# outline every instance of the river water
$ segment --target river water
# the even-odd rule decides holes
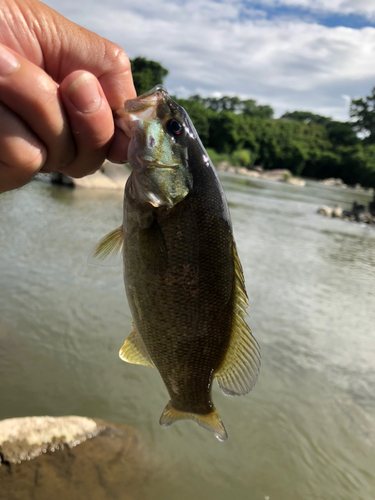
[[[87,265],[87,257],[97,240],[122,222],[122,194],[116,192],[71,190],[38,182],[0,197],[0,419],[28,415],[84,415],[132,425],[142,432],[152,451],[160,457],[160,472],[141,486],[136,498],[149,499],[214,500],[375,500],[375,230],[366,226],[316,215],[316,209],[323,204],[350,207],[352,200],[367,203],[370,197],[350,190],[330,188],[311,182],[305,188],[223,174],[221,178],[228,198],[239,254],[242,261],[250,303],[250,325],[262,349],[261,376],[254,390],[247,397],[226,398],[214,384],[214,400],[230,437],[224,444],[192,422],[180,422],[165,431],[157,423],[168,399],[167,393],[156,370],[123,363],[118,357],[118,351],[131,329],[131,319],[124,292],[121,267],[95,267]],[[121,498],[121,492],[110,491],[108,498]]]

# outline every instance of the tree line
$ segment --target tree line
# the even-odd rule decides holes
[[[321,179],[332,177],[340,178],[346,183],[352,185],[359,183],[365,187],[375,187],[375,86],[371,95],[364,98],[352,100],[350,110],[351,121],[342,122],[310,112],[296,111],[286,113],[281,117],[275,120],[273,109],[267,105],[260,105],[253,99],[242,100],[238,97],[225,96],[218,98],[194,95],[186,99],[176,99],[186,110],[211,158],[214,163],[222,160],[248,168],[258,164],[265,169],[287,168],[295,175]],[[131,61],[134,81],[138,95],[163,82],[169,71],[158,63],[138,56]]]

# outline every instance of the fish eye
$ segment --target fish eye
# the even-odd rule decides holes
[[[169,132],[174,135],[179,135],[182,133],[183,127],[179,121],[173,118],[169,120],[166,125]]]

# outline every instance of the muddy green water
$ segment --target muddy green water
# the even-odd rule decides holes
[[[375,500],[375,230],[358,224],[325,218],[316,214],[318,205],[337,203],[348,209],[353,200],[367,203],[369,197],[353,191],[324,187],[312,182],[304,188],[225,175],[222,180],[229,202],[239,253],[243,264],[251,308],[249,322],[262,349],[262,371],[256,387],[247,397],[226,398],[214,384],[214,401],[230,435],[227,442],[219,443],[214,436],[191,422],[181,422],[166,430],[157,425],[160,415],[168,400],[167,393],[156,370],[124,364],[118,357],[118,351],[131,329],[131,319],[124,292],[121,268],[88,267],[87,255],[99,238],[122,222],[122,193],[72,190],[35,182],[23,189],[0,196],[0,418],[30,415],[84,415],[132,425],[141,430],[153,451],[162,457],[164,464],[155,478],[141,485],[137,498],[147,499],[242,500]],[[108,498],[121,498],[121,493],[109,489]]]

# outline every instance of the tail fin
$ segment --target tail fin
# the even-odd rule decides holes
[[[179,411],[173,408],[170,401],[165,408],[162,414],[159,422],[162,427],[167,427],[179,420],[188,419],[195,421],[199,425],[208,430],[214,433],[215,437],[222,442],[226,440],[228,436],[224,426],[218,413],[213,406],[211,413],[203,415]]]

